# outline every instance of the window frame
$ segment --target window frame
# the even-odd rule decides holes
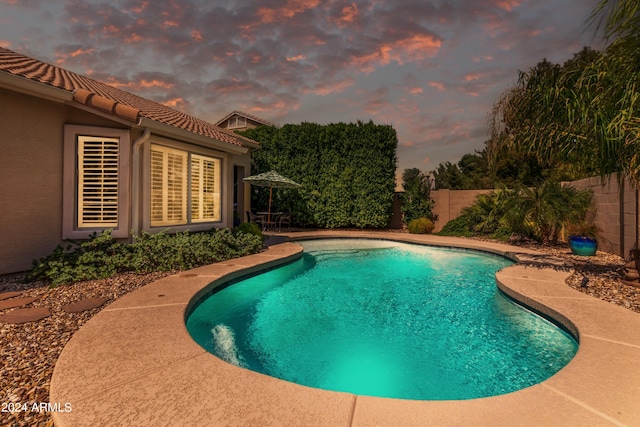
[[[236,116],[229,119],[228,128],[229,129],[234,129],[243,128],[247,127],[247,119],[244,117],[240,116]]]
[[[111,228],[113,238],[125,238],[129,237],[130,203],[129,195],[130,181],[130,155],[131,139],[129,129],[124,129],[65,124],[64,128],[63,147],[63,174],[62,239],[87,239],[94,233],[98,233]],[[118,139],[117,225],[93,226],[80,226],[80,207],[79,144],[79,138],[90,138]]]
[[[189,220],[191,224],[203,223],[220,222],[222,218],[222,160],[219,158],[193,153],[189,153],[189,175],[188,188],[189,198],[188,202],[189,206]],[[206,204],[208,198],[213,198],[214,207],[217,202],[218,209],[211,215],[207,215]],[[209,167],[213,168],[213,185],[207,185],[208,181],[208,175],[207,171]],[[195,163],[198,163],[198,174],[199,180],[196,189],[194,181],[195,174],[194,167]],[[197,208],[199,218],[195,218],[194,211],[194,199],[198,201]]]

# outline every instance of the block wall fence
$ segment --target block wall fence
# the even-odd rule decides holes
[[[598,177],[563,183],[581,189],[590,188],[594,193],[595,223],[601,230],[599,241],[599,250],[626,257],[634,246],[637,239],[638,227],[638,190],[629,179],[619,181],[617,175],[613,174],[603,180]],[[462,208],[472,205],[477,195],[487,193],[494,190],[454,190],[442,189],[432,191],[431,195],[435,203],[434,213],[438,215],[434,232],[440,231],[447,222],[461,215]]]

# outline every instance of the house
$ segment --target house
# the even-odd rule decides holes
[[[92,79],[0,47],[0,274],[24,271],[30,267],[32,260],[46,255],[66,239],[85,239],[95,232],[112,229],[113,237],[130,240],[132,233],[169,231],[194,231],[232,226],[235,218],[244,218],[243,212],[249,208],[249,193],[241,179],[250,174],[250,152],[260,146],[257,142],[225,130],[215,125]]]
[[[215,123],[216,126],[232,131],[240,131],[249,129],[264,125],[269,126],[276,126],[276,125],[256,116],[239,111],[234,111]]]

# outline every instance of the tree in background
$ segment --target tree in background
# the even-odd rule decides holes
[[[638,182],[640,178],[640,55],[640,0],[602,0],[593,11],[591,22],[604,27],[605,35],[611,43],[601,54],[586,50],[580,53],[577,58],[547,72],[541,66],[521,74],[517,85],[502,96],[494,113],[492,144],[499,149],[506,147],[520,153],[532,153],[542,162],[559,161],[565,164],[576,164],[587,174],[605,176],[613,172],[621,172]]]
[[[582,154],[576,150],[580,145],[576,131],[570,124],[572,114],[566,107],[570,100],[570,94],[577,90],[579,81],[578,76],[601,56],[598,51],[585,47],[562,65],[551,63],[545,59],[526,72],[520,72],[517,85],[507,91],[495,102],[491,116],[491,138],[487,143],[490,169],[496,180],[510,186],[515,183],[525,185],[536,185],[547,179],[562,181],[576,180],[597,174],[597,168],[587,162],[581,161]],[[570,140],[573,150],[568,151],[566,156],[558,156],[537,150],[537,143],[543,140],[550,145],[559,144],[562,139]],[[562,91],[556,87],[559,81],[565,82]],[[595,156],[591,150],[589,156]]]
[[[435,188],[440,189],[465,190],[470,189],[488,189],[493,187],[493,180],[489,170],[486,149],[481,150],[473,154],[465,154],[456,165],[449,162],[440,163],[436,169],[431,172],[433,174],[435,182]]]
[[[430,220],[435,220],[432,210],[434,203],[430,196],[431,188],[431,181],[428,176],[416,168],[404,169],[402,177],[404,193],[400,195],[402,205],[401,210],[403,214],[403,220],[406,225],[413,220],[421,218],[426,218]]]

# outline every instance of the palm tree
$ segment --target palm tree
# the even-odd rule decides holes
[[[518,233],[528,235],[546,244],[556,244],[562,228],[570,224],[575,223],[584,218],[590,205],[593,193],[588,190],[579,190],[571,186],[561,186],[560,182],[548,180],[536,187],[521,187],[510,201],[505,217],[511,229]]]
[[[493,136],[491,141],[493,153],[508,150],[535,155],[542,161],[560,160],[564,162],[580,164],[584,170],[604,177],[616,171],[621,182],[626,176],[640,185],[640,0],[602,0],[591,13],[589,25],[601,30],[609,44],[603,52],[585,61],[558,68],[541,66],[521,74],[518,85],[507,92],[497,101],[492,117]],[[638,231],[636,226],[636,249],[638,246]],[[638,257],[640,251],[631,251]]]
[[[584,165],[585,169],[603,176],[617,171],[640,182],[640,0],[602,0],[593,11],[590,20],[591,24],[604,25],[604,33],[612,42],[601,55],[585,54],[586,61],[569,61],[563,68],[543,61],[528,72],[522,72],[516,86],[508,91],[496,102],[492,116],[492,138],[490,146],[494,154],[505,147],[527,154],[534,154],[543,162],[558,160]]]

